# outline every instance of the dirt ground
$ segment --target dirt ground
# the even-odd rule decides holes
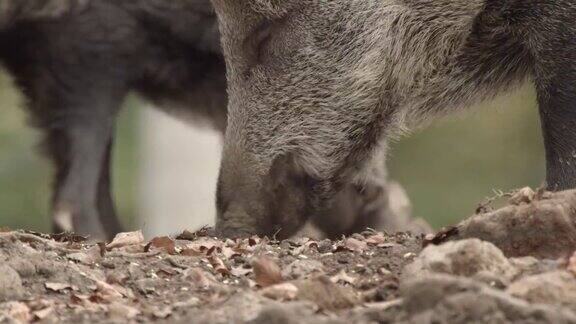
[[[123,233],[110,243],[87,244],[82,237],[71,235],[50,235],[21,231],[0,230],[0,323],[56,322],[87,323],[165,322],[170,323],[468,323],[576,323],[576,256],[576,192],[552,193],[535,192],[526,188],[509,195],[502,195],[503,207],[493,208],[491,202],[480,206],[476,215],[433,236],[376,232],[371,230],[335,241],[300,238],[280,242],[267,238],[224,240],[208,237],[207,231],[185,232],[176,237],[158,237],[146,242],[140,232]]]

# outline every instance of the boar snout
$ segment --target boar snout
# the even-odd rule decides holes
[[[243,237],[256,234],[284,238],[290,237],[300,229],[309,217],[312,203],[313,192],[316,182],[298,166],[294,154],[285,154],[275,158],[265,172],[259,172],[252,167],[245,165],[235,170],[241,170],[241,173],[235,171],[232,167],[236,163],[224,163],[220,175],[217,194],[217,207],[218,211],[216,229],[219,234],[225,237]]]

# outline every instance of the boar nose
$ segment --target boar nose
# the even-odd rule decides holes
[[[219,237],[230,238],[244,238],[249,237],[256,234],[259,234],[257,229],[252,226],[249,226],[246,221],[250,219],[250,215],[242,210],[231,210],[223,213],[218,219],[216,225],[216,232]]]
[[[216,196],[217,212],[216,231],[219,236],[226,237],[245,237],[257,234],[262,234],[263,223],[257,221],[260,217],[259,209],[257,205],[260,201],[254,190],[247,190],[244,185],[239,185],[239,176],[229,177],[224,177],[222,171],[218,182]]]
[[[218,236],[230,238],[242,238],[257,234],[259,235],[263,235],[262,229],[263,227],[261,223],[257,221],[257,215],[255,215],[254,211],[248,212],[244,204],[237,202],[233,202],[220,209],[219,206],[216,227],[216,231]]]
[[[310,214],[309,198],[313,184],[312,179],[306,175],[298,165],[292,153],[275,157],[268,167],[260,175],[244,163],[242,168],[230,168],[238,165],[234,163],[226,163],[221,170],[217,193],[217,207],[218,211],[216,229],[223,236],[272,235],[289,236],[301,227]]]

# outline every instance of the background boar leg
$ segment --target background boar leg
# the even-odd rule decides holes
[[[54,162],[56,170],[54,186],[53,209],[53,223],[55,231],[73,231],[81,234],[90,235],[93,240],[109,238],[119,231],[121,227],[114,211],[114,206],[110,191],[110,165],[113,124],[119,105],[119,100],[111,104],[99,98],[96,105],[87,105],[67,112],[66,120],[56,128],[48,130],[47,142],[49,148],[48,152]]]
[[[102,161],[99,183],[98,184],[98,193],[97,197],[98,201],[98,209],[100,220],[109,239],[123,230],[122,226],[118,218],[112,194],[111,185],[111,169],[112,159],[111,161],[113,142],[112,138],[108,142],[105,157]]]

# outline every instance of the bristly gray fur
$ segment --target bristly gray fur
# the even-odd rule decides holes
[[[228,71],[230,103],[229,117],[219,189],[219,227],[225,232],[249,232],[270,233],[272,228],[298,228],[282,223],[284,213],[305,213],[304,219],[323,212],[334,202],[333,197],[348,183],[368,186],[375,178],[365,171],[378,162],[377,153],[386,151],[386,142],[403,131],[432,118],[450,113],[490,98],[530,79],[536,83],[543,122],[548,165],[548,184],[552,190],[576,186],[576,169],[565,164],[576,161],[576,128],[575,94],[576,28],[576,1],[464,0],[245,0],[212,0],[218,13]],[[307,198],[278,210],[265,193],[274,161],[286,155],[292,156],[294,172],[309,180],[301,188]],[[248,228],[239,229],[245,216],[252,219]],[[252,193],[249,198],[237,194],[239,190]]]

